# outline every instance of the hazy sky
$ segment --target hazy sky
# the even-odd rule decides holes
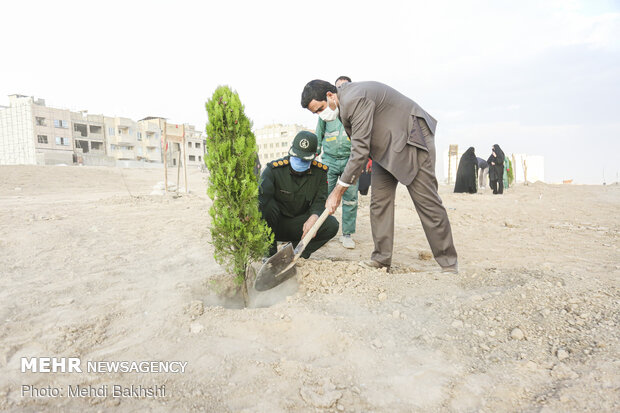
[[[581,183],[602,183],[604,168],[607,182],[614,181],[620,168],[620,1],[612,1],[356,1],[309,2],[285,1],[121,1],[19,1],[3,2],[2,47],[0,66],[0,104],[8,104],[7,94],[19,93],[44,98],[49,105],[139,119],[146,116],[165,116],[173,122],[190,122],[203,130],[207,119],[204,103],[220,83],[236,88],[256,128],[269,123],[298,123],[314,128],[317,118],[300,107],[300,94],[306,82],[319,77],[332,82],[343,73],[356,80],[377,80],[390,85],[416,101],[439,121],[436,140],[440,154],[451,142],[465,148],[475,145],[478,155],[487,158],[492,144],[499,143],[506,153],[524,153],[544,156],[546,181],[553,182],[572,178]]]

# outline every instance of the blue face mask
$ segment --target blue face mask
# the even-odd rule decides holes
[[[291,156],[290,156],[289,160],[290,158],[291,167],[297,172],[303,172],[309,169],[310,168],[311,160],[306,161],[297,157]]]

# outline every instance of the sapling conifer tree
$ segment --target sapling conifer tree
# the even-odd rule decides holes
[[[258,206],[258,178],[254,171],[257,157],[257,150],[255,137],[251,130],[251,121],[246,117],[243,106],[238,95],[227,86],[220,86],[215,91],[211,99],[205,103],[208,116],[205,164],[210,174],[207,192],[213,203],[209,211],[211,218],[210,228],[215,260],[236,276],[237,283],[243,281],[247,265],[252,261],[260,260],[267,251],[273,239],[273,234],[261,216]]]

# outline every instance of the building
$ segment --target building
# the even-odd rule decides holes
[[[138,144],[138,126],[136,122],[128,118],[120,117],[104,117],[106,135],[107,155],[117,160],[136,160],[138,156],[142,157],[142,146]]]
[[[147,117],[137,122],[138,132],[138,145],[140,148],[140,153],[138,156],[138,160],[143,160],[146,162],[163,162],[162,149],[162,132],[165,121],[165,118],[157,117]]]
[[[159,117],[148,117],[136,122],[126,117],[112,117],[101,115],[91,115],[86,111],[75,112],[64,109],[48,107],[43,99],[14,94],[9,96],[9,106],[0,106],[0,165],[15,164],[80,164],[106,166],[143,166],[148,163],[162,163],[162,130],[166,119]],[[168,124],[186,130],[188,165],[202,166],[204,159],[205,142],[201,134],[195,130],[194,126],[187,124],[183,125]],[[169,158],[171,166],[177,164],[180,149],[179,144],[175,143]]]
[[[88,115],[86,110],[80,112],[70,112],[72,127],[73,149],[77,156],[77,163],[84,163],[84,157],[106,157],[105,134],[104,115]]]
[[[256,130],[254,132],[258,149],[259,158],[262,166],[268,162],[288,155],[288,151],[296,134],[301,131],[314,131],[301,125],[293,124],[288,125],[276,124],[272,124]]]
[[[201,132],[196,131],[194,125],[185,124],[185,135],[187,147],[188,162],[188,166],[195,166],[202,167],[204,164],[204,157],[206,145],[206,141]]]
[[[142,147],[142,155],[138,158],[148,162],[163,162],[162,142],[164,125],[167,125],[167,130],[171,137],[179,137],[185,134],[187,149],[188,166],[202,166],[204,162],[205,144],[205,140],[201,133],[196,131],[195,126],[188,124],[181,125],[177,124],[167,123],[165,118],[159,117],[147,117],[138,121],[138,128],[139,132],[138,139]],[[176,166],[181,155],[179,142],[170,142],[167,154],[168,158],[167,161],[169,165]]]
[[[74,156],[70,110],[45,107],[45,100],[23,95],[14,94],[9,96],[9,107],[0,107],[0,164],[53,164],[62,163],[73,164]]]

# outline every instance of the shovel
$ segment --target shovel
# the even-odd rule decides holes
[[[276,286],[295,275],[294,265],[325,220],[329,215],[327,208],[321,215],[302,240],[300,241],[295,249],[289,241],[282,249],[268,259],[261,267],[256,277],[254,284],[254,288],[258,291],[265,291]]]

